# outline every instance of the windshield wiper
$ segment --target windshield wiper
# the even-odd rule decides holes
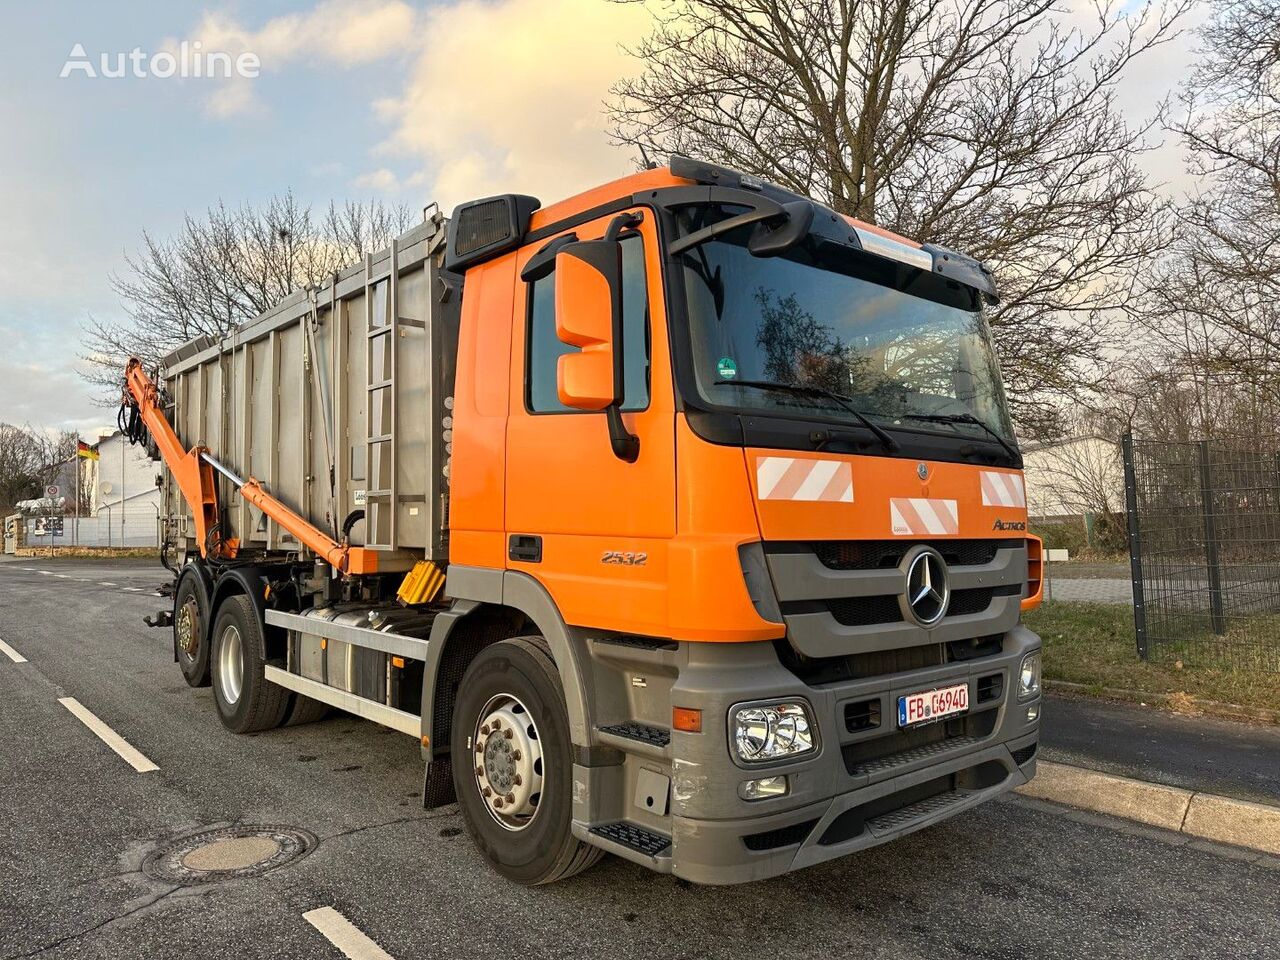
[[[713,385],[737,385],[772,391],[787,392],[797,395],[817,397],[828,399],[857,419],[859,423],[874,434],[888,452],[896,452],[899,448],[897,441],[883,429],[870,420],[866,415],[852,406],[850,402],[852,398],[818,387],[790,384],[772,381],[737,379],[723,379],[715,381]]]
[[[1019,459],[1019,455],[1016,449],[1004,439],[1001,435],[982,420],[970,414],[926,414],[904,413],[899,416],[906,418],[932,422],[951,423],[966,423],[978,426],[1002,446],[1009,455],[1015,461]]]

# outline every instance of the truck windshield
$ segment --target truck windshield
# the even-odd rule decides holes
[[[858,422],[858,412],[884,428],[938,433],[1015,442],[979,293],[972,288],[904,264],[833,245],[804,244],[784,256],[755,257],[746,248],[746,230],[696,246],[680,255],[698,391],[714,407],[786,416]]]

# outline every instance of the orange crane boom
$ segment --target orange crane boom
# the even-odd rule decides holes
[[[136,408],[193,513],[197,543],[204,558],[233,559],[241,547],[237,538],[223,539],[216,536],[219,524],[219,505],[214,472],[220,473],[236,485],[245,501],[256,507],[337,571],[344,573],[371,573],[377,570],[377,557],[371,552],[333,539],[267,492],[256,478],[243,479],[215,459],[205,447],[198,445],[185,450],[163,411],[157,388],[138,358],[132,358],[126,367],[124,402]]]

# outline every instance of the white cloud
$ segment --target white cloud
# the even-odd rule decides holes
[[[370,190],[387,193],[393,192],[399,189],[401,185],[400,181],[396,174],[387,168],[381,168],[374,171],[359,175],[352,181],[352,185],[359,189]]]
[[[418,11],[403,0],[326,0],[307,12],[274,17],[257,29],[247,27],[230,14],[218,11],[206,12],[187,40],[200,43],[204,52],[249,53],[257,55],[265,74],[299,61],[351,67],[414,51],[418,48]],[[206,110],[215,117],[225,118],[257,109],[251,80],[239,76],[215,81],[217,85],[206,101]],[[179,41],[170,39],[165,49],[176,50]]]
[[[378,151],[379,155],[404,157],[429,173],[430,197],[448,209],[454,202],[491,193],[512,191],[531,193],[548,203],[629,171],[627,150],[610,145],[603,105],[612,84],[637,67],[621,47],[648,34],[650,15],[641,4],[621,4],[592,0],[464,0],[430,10],[420,34],[422,50],[401,97],[376,104],[379,114],[394,125],[391,135]]]

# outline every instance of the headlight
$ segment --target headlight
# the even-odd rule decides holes
[[[783,702],[738,708],[732,716],[732,737],[737,755],[742,761],[750,763],[787,759],[813,750],[815,745],[808,715],[804,704],[795,702]]]
[[[1041,688],[1041,652],[1035,652],[1024,657],[1020,669],[1018,694],[1020,698],[1026,698],[1039,693]]]

